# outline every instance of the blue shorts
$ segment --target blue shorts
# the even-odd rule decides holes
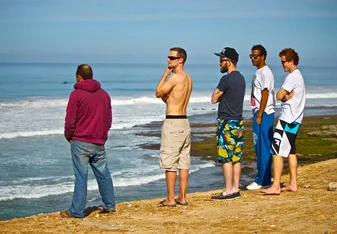
[[[243,120],[224,120],[218,119],[217,122],[218,123],[217,128],[217,147],[218,161],[222,163],[226,163],[231,162],[234,164],[241,161],[244,139],[244,129]]]

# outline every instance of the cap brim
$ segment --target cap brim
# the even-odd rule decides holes
[[[219,53],[214,53],[215,55],[221,57],[225,57],[223,54]]]

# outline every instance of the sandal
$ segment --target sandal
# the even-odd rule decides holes
[[[101,204],[98,208],[98,213],[113,213],[117,211],[115,210],[117,209],[113,208],[104,209],[102,205]]]
[[[79,218],[74,216],[68,211],[70,210],[63,210],[65,211],[61,211],[60,214],[61,218]]]
[[[183,206],[187,206],[189,203],[187,201],[184,203],[177,199],[175,199],[176,204]]]
[[[176,207],[177,204],[176,203],[172,204],[165,204],[165,201],[167,200],[163,200],[158,204],[160,208],[161,207]]]

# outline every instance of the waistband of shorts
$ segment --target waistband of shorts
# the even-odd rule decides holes
[[[187,116],[185,115],[166,115],[166,119],[187,119]]]

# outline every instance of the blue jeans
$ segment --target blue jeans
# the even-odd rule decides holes
[[[100,194],[102,198],[103,208],[107,209],[111,208],[115,208],[115,201],[113,184],[110,172],[107,167],[107,163],[105,149],[104,145],[100,145],[73,140],[71,144],[71,150],[73,165],[75,176],[75,184],[72,204],[69,211],[73,216],[81,218],[85,216],[84,211],[86,206],[87,190],[88,170],[88,166],[89,162],[97,181],[99,189]]]
[[[253,133],[254,149],[256,154],[257,162],[257,167],[258,173],[254,181],[256,183],[263,186],[269,186],[271,183],[271,171],[272,163],[271,144],[273,137],[274,113],[270,114],[263,113],[261,124],[257,124],[256,120],[258,112],[254,113],[253,126]]]

